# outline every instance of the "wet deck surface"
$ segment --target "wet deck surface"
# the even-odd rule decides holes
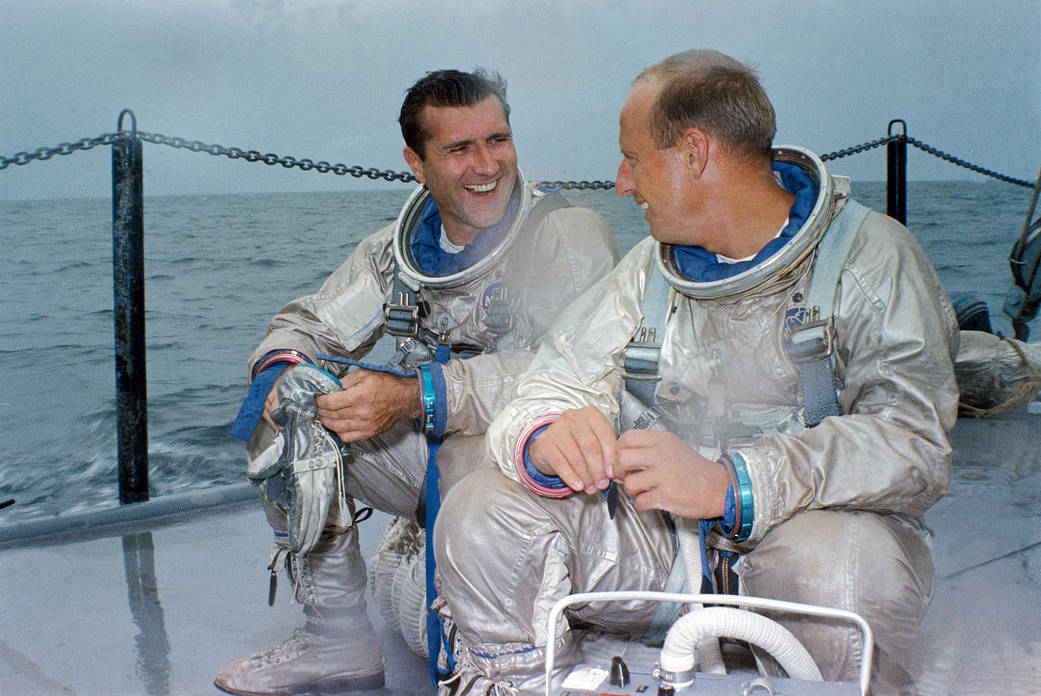
[[[6,590],[0,594],[0,696],[75,694],[84,696],[221,694],[211,682],[224,664],[282,642],[303,619],[299,606],[291,603],[288,585],[282,577],[275,605],[267,605],[270,532],[259,505],[253,502],[166,527],[78,542],[0,550],[0,570]],[[372,693],[392,695],[432,693],[425,662],[412,654],[398,636],[387,631],[377,606],[370,600],[369,612],[385,650],[388,668],[386,689]],[[366,559],[371,556],[386,518],[367,521],[368,535],[361,542]]]
[[[934,552],[936,583],[933,602],[922,624],[922,649],[915,657],[917,685],[923,696],[956,695],[1041,694],[1041,416],[1019,413],[986,420],[960,419],[952,435],[955,457],[948,494],[927,513],[926,520],[935,533]]]
[[[274,607],[267,607],[268,527],[255,502],[193,516],[188,520],[94,538],[0,549],[0,695],[218,695],[211,681],[223,664],[281,642],[302,619],[283,582]],[[1041,694],[1041,416],[1020,413],[983,421],[961,420],[954,433],[955,465],[949,493],[925,518],[936,534],[934,549],[937,580],[933,604],[922,625],[920,648],[912,659],[922,695]],[[373,600],[368,608],[387,657],[387,686],[379,694],[432,694],[425,666],[385,624]],[[363,525],[362,550],[370,558],[388,517],[379,514]]]

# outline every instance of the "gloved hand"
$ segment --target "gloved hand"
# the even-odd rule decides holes
[[[342,389],[341,383],[329,373],[315,366],[300,364],[285,373],[276,385],[279,407],[272,412],[272,419],[282,428],[271,447],[259,455],[251,466],[250,479],[264,481],[266,497],[287,509],[290,551],[299,554],[306,553],[314,547],[326,523],[333,498],[336,494],[342,461],[339,442],[321,424],[317,416],[316,395]]]

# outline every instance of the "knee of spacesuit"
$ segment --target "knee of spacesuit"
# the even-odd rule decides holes
[[[468,435],[454,434],[442,442],[438,451],[439,484],[442,497],[446,496],[448,491],[469,474],[478,469],[485,468],[491,469],[495,466],[487,455],[484,435]]]
[[[433,545],[443,595],[452,607],[457,623],[467,630],[470,616],[491,616],[510,606],[509,598],[502,602],[500,598],[511,579],[504,574],[517,562],[514,558],[521,543],[502,508],[508,499],[514,497],[510,490],[515,483],[505,478],[498,470],[489,469],[473,473],[452,486],[442,502],[435,526]]]
[[[921,528],[911,520],[866,512],[819,511],[802,512],[769,532],[755,549],[741,560],[741,585],[745,594],[826,606],[855,612],[866,619],[874,633],[873,690],[879,693],[899,693],[910,683],[906,662],[914,643],[915,630],[930,600],[933,572],[931,557]],[[828,680],[855,680],[863,651],[859,632],[847,625],[818,620],[785,621],[784,616],[777,617],[804,644]]]
[[[434,549],[439,576],[438,593],[448,602],[457,630],[459,670],[496,681],[525,682],[542,680],[546,642],[554,641],[560,670],[572,664],[576,658],[565,618],[561,617],[551,636],[545,620],[554,602],[571,592],[571,580],[566,566],[567,544],[536,496],[520,484],[503,476],[496,468],[475,471],[454,486],[443,501],[434,532]]]

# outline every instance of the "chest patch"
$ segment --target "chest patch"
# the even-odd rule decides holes
[[[509,308],[507,287],[501,282],[495,282],[490,284],[485,288],[477,305],[478,322],[494,333],[498,334],[508,332],[512,326],[512,316]]]

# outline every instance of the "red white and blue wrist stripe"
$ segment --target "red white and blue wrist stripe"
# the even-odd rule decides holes
[[[281,363],[299,364],[303,363],[314,364],[314,361],[307,355],[299,351],[291,349],[278,349],[270,352],[264,355],[253,367],[251,371],[251,380],[259,374],[274,364]]]
[[[548,414],[535,419],[527,424],[517,437],[514,452],[514,468],[522,483],[538,494],[545,497],[562,498],[570,495],[574,492],[558,477],[544,474],[538,471],[528,456],[528,448],[535,438],[546,428],[559,418],[559,414]]]
[[[255,364],[250,372],[250,384],[242,404],[230,431],[233,436],[246,442],[252,437],[262,417],[266,398],[275,382],[289,364],[314,363],[309,357],[297,350],[284,349],[268,352]]]

